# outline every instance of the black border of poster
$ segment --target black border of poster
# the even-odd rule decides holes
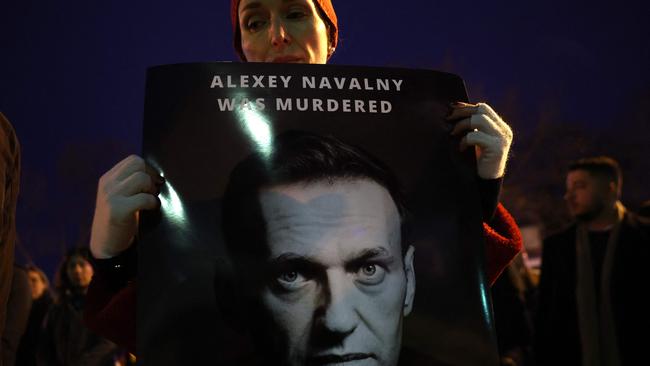
[[[220,201],[231,170],[240,160],[283,131],[299,129],[319,134],[331,134],[364,149],[385,162],[402,181],[413,216],[412,224],[416,245],[415,269],[417,281],[414,312],[405,319],[403,345],[421,354],[432,356],[442,364],[463,365],[489,365],[498,363],[491,313],[489,287],[485,277],[484,248],[473,152],[458,152],[458,139],[449,136],[451,127],[444,119],[451,101],[468,101],[463,81],[456,75],[429,70],[325,65],[290,65],[242,63],[195,63],[152,67],[148,70],[145,102],[143,156],[148,163],[164,175],[167,181],[160,194],[162,211],[143,213],[138,244],[138,361],[144,364],[239,364],[238,354],[255,351],[220,309],[219,300],[230,293],[222,293],[233,276],[231,264],[220,229]],[[292,111],[278,110],[277,99],[292,101]],[[232,112],[224,108],[223,97],[235,99]],[[328,100],[336,100],[337,110],[328,111]],[[321,109],[313,103],[314,98],[322,100]],[[377,79],[388,80],[379,89]],[[364,104],[355,112],[355,100]],[[344,111],[344,100],[350,100],[348,109]],[[305,101],[298,111],[298,99]],[[376,108],[370,113],[372,100]]]

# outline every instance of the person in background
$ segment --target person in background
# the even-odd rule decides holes
[[[2,364],[5,366],[11,366],[15,365],[17,351],[20,340],[24,333],[27,325],[30,308],[32,303],[30,286],[27,274],[24,268],[14,265],[12,285],[7,304],[5,327],[1,337],[3,350],[2,355]]]
[[[0,335],[4,333],[7,305],[12,285],[14,254],[14,249],[16,238],[15,213],[19,187],[20,167],[20,146],[14,130],[12,126],[2,113],[0,113]],[[3,354],[3,346],[0,342],[0,357]],[[2,356],[0,358],[0,366],[2,366]]]
[[[115,344],[95,334],[86,328],[82,322],[82,314],[87,290],[94,272],[90,261],[90,255],[87,248],[74,248],[67,253],[60,266],[56,276],[56,300],[46,315],[43,332],[40,342],[37,358],[37,365],[67,365],[102,366],[114,366],[116,362],[121,356],[122,352]]]
[[[16,361],[16,365],[27,366],[36,366],[36,354],[41,336],[43,321],[49,309],[53,302],[49,281],[45,273],[39,268],[33,265],[28,265],[26,269],[29,280],[31,292],[32,304],[25,332],[19,343]]]
[[[535,353],[539,365],[634,365],[647,358],[645,334],[650,327],[647,314],[650,302],[643,292],[648,288],[646,270],[650,256],[650,225],[625,208],[621,202],[622,179],[619,164],[610,157],[601,156],[582,159],[570,164],[568,168],[565,199],[575,222],[564,230],[544,239],[536,327]]]

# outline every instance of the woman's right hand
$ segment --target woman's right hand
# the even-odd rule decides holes
[[[114,257],[129,247],[133,242],[137,229],[137,221],[138,211],[144,209],[153,209],[159,206],[157,185],[162,184],[164,180],[160,176],[148,173],[144,159],[135,155],[131,155],[118,163],[101,177],[98,184],[97,196],[90,241],[90,249],[95,258],[102,259]]]

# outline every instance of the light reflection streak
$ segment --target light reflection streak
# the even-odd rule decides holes
[[[257,110],[256,111],[254,101],[250,101],[246,104],[242,104],[240,108],[237,109],[238,121],[249,138],[253,142],[255,150],[260,153],[268,159],[271,155],[273,150],[273,136],[270,122],[266,119],[264,115]]]
[[[187,221],[184,206],[178,194],[168,180],[165,180],[165,184],[166,190],[164,190],[158,195],[161,203],[161,210],[164,215],[168,216],[173,223],[181,227],[185,227]]]

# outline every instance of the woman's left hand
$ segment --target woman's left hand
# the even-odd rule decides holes
[[[509,151],[513,138],[513,133],[509,125],[488,105],[484,103],[472,104],[458,102],[452,104],[452,111],[446,120],[451,121],[458,121],[451,132],[452,135],[465,134],[461,140],[460,145],[461,152],[470,146],[476,146],[478,176],[484,179],[494,179],[502,177],[504,174]]]

